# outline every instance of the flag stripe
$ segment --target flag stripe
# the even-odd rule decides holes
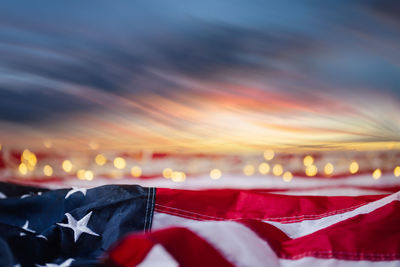
[[[217,190],[203,190],[197,191],[166,189],[159,188],[157,191],[157,198],[155,207],[156,211],[185,216],[201,220],[228,220],[251,219],[265,220],[284,223],[295,222],[300,222],[306,220],[314,220],[354,210],[362,206],[387,196],[388,195],[378,195],[351,197],[298,196],[294,196],[273,194],[252,190],[231,190],[227,189]]]
[[[125,238],[109,253],[109,257],[106,263],[110,265],[117,263],[120,266],[135,266],[143,261],[143,260],[152,247],[158,244],[162,245],[169,254],[178,262],[180,266],[185,266],[202,267],[212,263],[216,266],[227,267],[232,267],[234,266],[211,245],[195,233],[186,228],[180,227],[172,227],[142,235],[132,235]]]

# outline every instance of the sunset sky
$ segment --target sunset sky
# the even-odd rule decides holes
[[[146,148],[169,151],[181,150],[200,151],[242,151],[261,150],[269,147],[277,149],[375,149],[400,148],[400,9],[400,5],[393,1],[312,1],[305,5],[297,1],[128,1],[56,1],[52,0],[28,1],[4,1],[0,10],[0,143],[14,147],[43,146],[43,142],[50,141],[57,147],[83,149],[94,143],[104,149],[133,150]]]

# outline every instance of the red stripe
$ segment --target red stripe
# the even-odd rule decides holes
[[[199,220],[229,220],[250,219],[267,220],[281,222],[296,222],[308,219],[316,219],[352,210],[356,208],[386,196],[387,195],[379,195],[348,197],[339,196],[335,197],[315,196],[296,196],[272,194],[254,190],[233,190],[228,189],[206,190],[194,191],[186,190],[164,189],[157,189],[156,210],[157,211]]]
[[[232,267],[234,266],[223,257],[215,248],[193,232],[185,228],[179,227],[174,227],[172,228],[168,228],[143,235],[130,235],[122,239],[108,254],[106,262],[107,266],[124,266],[128,267],[135,266],[140,263],[155,244],[161,244],[168,252],[179,264],[182,267],[189,266],[198,267],[211,266]]]

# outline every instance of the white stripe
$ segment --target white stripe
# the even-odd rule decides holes
[[[216,249],[229,261],[236,266],[240,267],[267,266],[278,266],[278,259],[276,255],[265,241],[258,237],[252,230],[241,224],[231,221],[196,221],[162,213],[154,213],[153,226],[152,230],[173,226],[182,226],[191,230],[208,242]]]
[[[151,250],[146,256],[144,260],[139,264],[138,263],[137,267],[151,267],[155,266],[172,267],[178,267],[179,265],[162,246],[157,244]]]
[[[361,214],[365,214],[369,213],[394,201],[400,201],[400,191],[384,198],[372,202],[348,212],[337,214],[319,219],[313,220],[305,220],[300,222],[292,223],[283,223],[268,221],[264,221],[273,225],[281,230],[288,235],[292,239],[304,236],[330,226],[337,223]]]

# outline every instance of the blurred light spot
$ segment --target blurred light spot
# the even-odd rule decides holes
[[[275,166],[274,164],[273,171],[272,169],[274,175],[277,176],[278,176],[282,175],[283,171],[283,169],[282,165],[278,164],[276,164]]]
[[[22,154],[21,157],[21,162],[26,164],[26,166],[29,171],[33,171],[37,163],[37,158],[34,153],[33,153],[27,149],[25,149]]]
[[[377,170],[376,168],[372,174],[373,179],[377,180],[378,179],[381,177],[382,173],[380,169],[378,168]]]
[[[43,168],[43,172],[45,176],[51,176],[53,173],[53,168],[49,165],[45,165]]]
[[[131,175],[135,177],[140,177],[142,175],[142,171],[141,167],[137,166],[133,166],[131,169]]]
[[[177,182],[181,182],[185,181],[186,177],[186,176],[184,172],[174,171],[171,176],[172,181]]]
[[[83,169],[81,169],[77,171],[77,177],[82,180],[86,179],[85,178],[85,170]]]
[[[324,167],[324,171],[326,175],[330,175],[332,174],[334,170],[334,166],[330,163],[327,163]]]
[[[173,171],[171,168],[166,168],[163,170],[163,174],[164,178],[168,178],[167,179],[171,178]]]
[[[291,172],[287,171],[283,174],[283,180],[286,182],[290,182],[292,180],[293,176]]]
[[[89,180],[89,181],[93,180],[94,176],[93,172],[89,170],[85,170],[87,171],[84,171],[83,175],[84,179]]]
[[[314,158],[312,156],[308,155],[304,157],[303,162],[306,167],[307,167],[311,166],[314,162]]]
[[[258,168],[258,169],[261,174],[265,174],[269,173],[270,169],[270,165],[269,164],[264,162],[265,163],[261,163]]]
[[[2,149],[2,145],[0,143],[0,152]]]
[[[94,142],[90,142],[89,145],[90,149],[95,150],[97,150],[99,147],[98,143]]]
[[[115,158],[113,163],[114,163],[115,168],[120,169],[124,169],[126,166],[126,162],[124,158],[120,157],[117,157]]]
[[[49,149],[50,148],[52,147],[52,142],[49,140],[45,140],[43,143],[45,147]]]
[[[398,177],[400,176],[400,166],[396,166],[394,169],[394,174],[397,178]]]
[[[28,169],[25,163],[21,163],[18,168],[19,172],[23,175],[26,175],[28,171]]]
[[[250,164],[246,165],[243,169],[243,173],[247,176],[250,176],[254,174],[255,170],[254,166]]]
[[[210,177],[213,179],[218,179],[222,176],[222,172],[218,169],[212,169],[210,172]]]
[[[315,165],[311,165],[307,167],[306,168],[305,172],[307,176],[315,176],[317,174],[318,170],[316,166]]]
[[[21,160],[28,160],[29,157],[31,152],[27,149],[25,149],[22,154],[21,156]]]
[[[358,172],[359,168],[359,166],[357,162],[353,161],[349,166],[349,172],[352,174],[354,174]]]
[[[99,154],[95,157],[95,161],[97,165],[102,166],[106,164],[107,160],[107,159],[103,154]]]
[[[275,155],[274,151],[272,150],[268,150],[264,151],[264,158],[268,161],[273,159]]]
[[[68,173],[71,172],[73,166],[72,165],[71,161],[67,160],[64,160],[62,164],[62,168],[64,171]]]

